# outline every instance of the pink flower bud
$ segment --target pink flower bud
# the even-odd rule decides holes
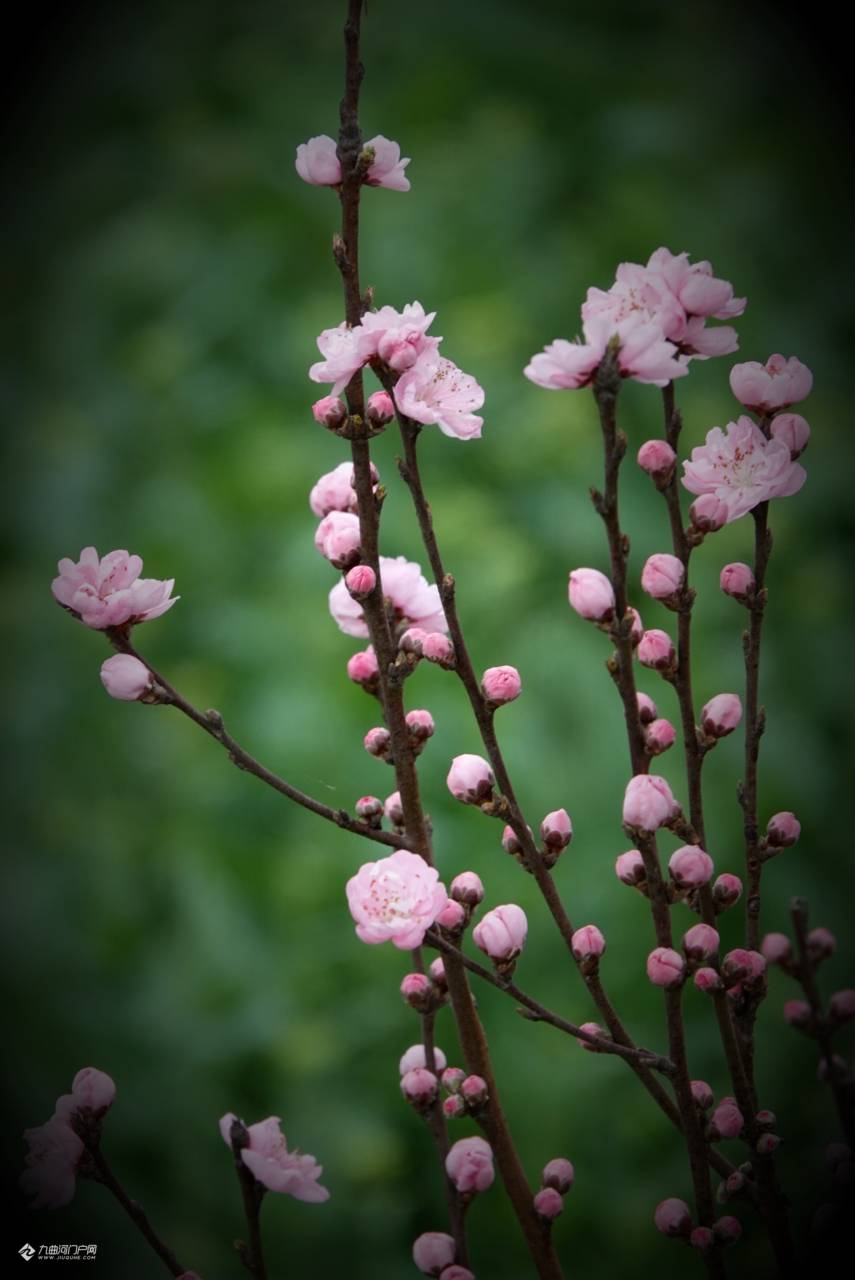
[[[438,1277],[443,1270],[454,1262],[456,1247],[453,1236],[440,1232],[427,1232],[417,1238],[413,1246],[413,1259],[415,1264],[422,1273],[431,1276]]]
[[[855,989],[842,989],[831,996],[829,1004],[829,1015],[835,1023],[841,1023],[855,1018]]]
[[[714,1223],[713,1230],[717,1241],[726,1246],[734,1244],[741,1238],[742,1229],[738,1219],[732,1216],[723,1216]]]
[[[669,860],[669,871],[677,886],[685,890],[701,887],[710,881],[713,871],[713,862],[709,855],[697,845],[685,845],[675,851]]]
[[[343,570],[353,565],[361,553],[361,538],[359,517],[350,512],[332,511],[320,521],[315,534],[315,545],[318,551],[336,568]]]
[[[739,724],[742,718],[742,707],[740,699],[737,694],[721,693],[712,698],[702,709],[701,721],[704,732],[710,737],[718,739],[732,732]]]
[[[435,733],[435,724],[432,716],[429,711],[422,709],[416,709],[406,713],[406,722],[410,738],[415,743],[423,743]]]
[[[707,1082],[700,1080],[693,1080],[691,1083],[691,1090],[693,1098],[697,1105],[703,1110],[707,1110],[712,1105],[714,1098],[713,1091]]]
[[[809,425],[803,417],[797,414],[785,413],[776,415],[772,420],[771,429],[772,437],[781,441],[790,449],[791,460],[797,459],[806,448],[811,434]]]
[[[742,1131],[744,1124],[743,1115],[732,1098],[722,1100],[715,1109],[711,1117],[708,1133],[712,1141],[736,1138]]]
[[[710,1252],[715,1243],[715,1239],[714,1232],[709,1228],[704,1226],[700,1226],[693,1229],[690,1234],[689,1241],[690,1245],[697,1251],[702,1254]]]
[[[386,798],[384,805],[384,813],[387,820],[394,826],[400,828],[404,826],[404,816],[399,792],[396,791]]]
[[[447,668],[454,667],[454,649],[451,640],[441,632],[433,632],[426,635],[422,643],[422,656],[427,660]]]
[[[381,759],[388,759],[391,751],[391,736],[388,730],[383,727],[374,727],[366,733],[363,742],[366,751],[371,755]]]
[[[580,1025],[579,1029],[590,1036],[608,1038],[605,1029],[595,1022],[587,1022]],[[579,1046],[587,1051],[597,1053],[602,1052],[602,1049],[597,1045],[585,1039],[579,1038],[578,1040]]]
[[[689,508],[689,515],[692,528],[704,534],[715,532],[722,528],[727,522],[728,516],[728,506],[712,493],[705,493],[696,498]]]
[[[342,425],[347,415],[346,406],[338,396],[326,395],[312,405],[312,413],[316,423],[331,429],[336,429]]]
[[[633,649],[637,648],[643,634],[644,628],[640,613],[633,607],[629,606],[626,612],[630,615],[631,621],[630,638]]]
[[[771,1156],[781,1144],[781,1138],[777,1134],[771,1133],[766,1133],[761,1135],[757,1141],[755,1148],[758,1155],[763,1156]]]
[[[634,887],[644,882],[646,878],[646,874],[642,855],[638,850],[633,849],[623,853],[617,857],[615,864],[615,871],[622,883]]]
[[[441,1077],[441,1082],[443,1086],[449,1093],[454,1094],[458,1092],[467,1074],[461,1068],[451,1067],[444,1070]]]
[[[784,1005],[783,1011],[785,1019],[790,1026],[803,1031],[808,1028],[812,1021],[812,1013],[808,1003],[801,1000],[789,1000]]]
[[[101,680],[107,693],[115,699],[129,701],[138,700],[151,690],[153,678],[148,668],[136,657],[126,654],[117,654],[103,661],[100,671]]]
[[[459,902],[450,899],[436,918],[436,923],[448,932],[455,933],[463,929],[467,918],[465,910]]]
[[[484,898],[484,887],[480,878],[475,872],[467,871],[460,874],[453,879],[450,886],[450,895],[454,900],[471,908],[478,905]]]
[[[639,774],[633,777],[627,785],[623,805],[623,821],[626,826],[652,832],[671,821],[681,810],[666,780],[660,776]]]
[[[447,985],[443,961],[441,957],[437,957],[429,966],[428,971],[430,977],[434,984],[441,990],[445,990]]]
[[[407,653],[412,653],[422,657],[422,651],[423,643],[428,633],[423,628],[415,627],[410,627],[400,637],[398,644],[400,650]]]
[[[443,1270],[438,1280],[475,1280],[474,1273],[467,1268],[456,1263]]]
[[[516,833],[511,826],[507,825],[503,829],[501,841],[504,851],[514,857],[523,850]]]
[[[458,1094],[453,1094],[444,1099],[442,1105],[442,1110],[447,1119],[453,1119],[458,1118],[466,1114],[466,1105],[462,1097]]]
[[[566,1195],[573,1186],[575,1175],[574,1167],[568,1159],[559,1157],[551,1160],[547,1163],[542,1172],[542,1183],[544,1187],[550,1187],[556,1190],[562,1196]]]
[[[409,1006],[419,1012],[427,1011],[433,1006],[434,998],[434,988],[428,977],[421,973],[414,972],[406,975],[400,984],[400,991],[403,998]]]
[[[758,362],[748,362],[734,365],[730,374],[730,385],[734,395],[742,404],[758,413],[766,413],[785,408],[806,398],[811,391],[813,380],[812,372],[795,357],[786,358],[779,354],[774,354],[762,365]]]
[[[774,815],[768,822],[766,836],[769,845],[778,848],[789,847],[795,844],[799,839],[801,828],[800,824],[792,812],[786,811]]]
[[[527,933],[527,919],[522,908],[514,904],[506,904],[493,909],[486,914],[473,931],[473,939],[478,947],[493,960],[506,961],[516,957],[521,951],[524,945]]]
[[[481,805],[491,798],[495,781],[493,772],[486,760],[474,754],[463,754],[454,758],[447,779],[447,786],[453,796],[463,803]]]
[[[658,718],[658,710],[654,701],[645,693],[638,691],[636,696],[640,723],[643,725],[648,725]]]
[[[681,561],[671,554],[657,553],[648,558],[642,571],[641,582],[642,587],[652,598],[667,602],[673,601],[681,589],[685,578],[685,568]]]
[[[540,834],[546,848],[556,852],[562,851],[571,841],[573,832],[572,821],[564,808],[546,814],[540,826]]]
[[[637,458],[638,465],[651,476],[653,480],[661,484],[667,482],[674,470],[676,459],[675,451],[666,441],[659,439],[652,439],[645,442],[638,451]]]
[[[598,958],[604,953],[606,946],[603,934],[596,926],[586,925],[575,930],[571,939],[571,946],[574,957],[579,961]]]
[[[493,1154],[489,1145],[483,1138],[476,1136],[456,1141],[449,1151],[445,1163],[446,1172],[458,1191],[464,1194],[473,1194],[487,1189],[494,1180]]]
[[[98,1115],[103,1115],[110,1107],[115,1099],[116,1091],[115,1081],[107,1074],[93,1067],[86,1067],[77,1072],[73,1080],[70,1095],[64,1095],[64,1099],[71,1098],[67,1110],[71,1112],[87,1109]],[[62,1112],[58,1101],[57,1111]]]
[[[765,971],[766,963],[761,953],[739,948],[735,948],[727,953],[722,960],[721,969],[722,975],[728,984],[745,980],[753,981],[761,977]]]
[[[349,570],[345,578],[345,585],[350,595],[355,599],[359,601],[365,600],[374,590],[376,583],[376,576],[373,569],[369,565],[359,564]]]
[[[395,413],[395,407],[391,397],[386,391],[377,391],[370,395],[366,404],[366,419],[373,426],[384,426],[393,420]]]
[[[704,923],[699,923],[689,929],[684,935],[682,945],[687,957],[694,960],[701,960],[709,958],[717,953],[720,941],[718,932],[712,927]]]
[[[749,566],[741,562],[736,562],[724,565],[720,577],[720,587],[724,593],[741,603],[745,603],[752,598],[755,587],[755,580],[753,572]]]
[[[657,629],[650,629],[645,631],[639,643],[637,652],[639,662],[648,668],[665,671],[674,667],[676,656],[674,646],[669,636],[664,631]]]
[[[756,1113],[755,1119],[758,1126],[763,1129],[774,1129],[777,1124],[776,1116],[770,1109],[762,1109]]]
[[[761,952],[768,964],[784,964],[791,958],[792,950],[790,939],[782,933],[773,932],[766,935],[763,939],[761,945]]]
[[[655,985],[667,988],[672,988],[680,985],[683,981],[685,970],[685,962],[678,952],[670,948],[658,947],[649,954],[646,967],[649,980]]]
[[[379,798],[371,796],[363,796],[358,799],[355,805],[355,811],[358,818],[374,826],[379,828],[384,809],[383,803]]]
[[[671,722],[663,718],[658,718],[651,722],[647,727],[645,734],[645,745],[649,754],[655,756],[663,753],[673,745],[676,737],[676,730]]]
[[[823,927],[818,927],[809,932],[806,939],[809,957],[816,964],[833,955],[837,947],[836,937],[831,931]]]
[[[693,980],[697,989],[706,993],[711,994],[722,989],[723,983],[720,975],[714,968],[708,967],[700,967],[694,974]]]
[[[487,669],[482,677],[481,688],[483,694],[488,703],[495,707],[505,704],[517,698],[521,691],[521,679],[515,667],[505,665]]]
[[[534,1197],[534,1207],[537,1214],[548,1222],[552,1221],[562,1213],[564,1206],[563,1198],[558,1191],[551,1187],[543,1187]]]
[[[409,1072],[421,1068],[426,1068],[426,1056],[423,1044],[415,1044],[406,1051],[399,1061],[399,1074],[403,1077]],[[445,1069],[447,1063],[446,1056],[440,1048],[434,1046],[434,1062],[436,1071],[441,1072]]]
[[[363,686],[368,686],[376,683],[379,672],[379,668],[373,647],[369,646],[366,650],[354,654],[347,663],[347,674],[352,681]]]
[[[401,1079],[401,1090],[406,1100],[419,1107],[429,1107],[437,1097],[437,1080],[435,1075],[430,1071],[424,1068],[414,1068],[403,1075]]]
[[[579,568],[569,574],[569,601],[574,610],[584,619],[596,622],[605,622],[612,618],[615,606],[614,590],[610,581],[602,572],[591,568]]]
[[[722,873],[715,881],[713,887],[713,898],[719,910],[723,910],[735,904],[740,898],[742,891],[742,882],[739,877],[731,873]]]
[[[691,1215],[687,1204],[682,1200],[675,1198],[669,1198],[662,1201],[657,1207],[654,1214],[654,1221],[658,1231],[671,1238],[688,1237],[691,1229]]]
[[[488,1087],[486,1081],[478,1075],[470,1075],[463,1080],[460,1086],[459,1092],[470,1110],[476,1110],[484,1105],[488,1098]]]

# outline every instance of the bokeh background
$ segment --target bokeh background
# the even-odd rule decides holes
[[[210,1280],[241,1273],[229,1244],[243,1226],[218,1116],[280,1114],[290,1142],[319,1156],[333,1198],[323,1207],[270,1196],[263,1213],[271,1274],[405,1280],[413,1236],[445,1224],[429,1136],[398,1097],[396,1061],[418,1029],[396,994],[405,959],[354,939],[343,883],[370,851],[233,770],[213,743],[171,711],[110,702],[97,679],[104,644],[57,609],[48,591],[56,560],[90,543],[142,552],[150,575],[177,577],[181,604],[138,636],[140,647],[196,703],[220,708],[236,736],[296,784],[336,805],[392,790],[391,773],[360,746],[376,708],[344,675],[352,645],[326,612],[333,572],[314,552],[307,490],[344,452],[310,417],[315,334],[341,317],[339,282],[328,251],[337,200],[295,177],[295,144],[335,128],[341,75],[339,1],[98,5],[79,1],[36,14],[26,42],[8,47],[4,220],[5,623],[6,813],[4,1166],[14,1188],[25,1125],[40,1123],[82,1064],[108,1069],[120,1086],[105,1143],[119,1173],[185,1262]],[[578,833],[555,875],[576,922],[596,921],[609,938],[604,978],[638,1039],[664,1046],[659,1000],[642,976],[651,930],[643,901],[613,877],[627,755],[602,637],[567,608],[567,570],[606,563],[602,533],[586,495],[601,466],[592,400],[533,388],[520,370],[545,341],[575,334],[584,289],[661,244],[707,259],[751,301],[739,328],[744,359],[796,353],[816,371],[808,484],[800,497],[777,503],[763,687],[770,723],[762,754],[761,813],[793,807],[805,826],[801,843],[768,867],[763,924],[785,929],[788,898],[799,891],[842,944],[821,978],[826,993],[852,982],[850,844],[846,774],[850,719],[851,314],[848,183],[835,55],[778,5],[607,0],[591,8],[544,0],[397,5],[371,0],[365,32],[364,131],[396,137],[410,157],[411,194],[365,193],[362,271],[384,304],[419,299],[435,310],[447,352],[487,388],[484,438],[468,445],[424,432],[424,475],[477,664],[516,663],[525,695],[501,713],[502,738],[529,815],[566,805]],[[688,1275],[693,1261],[651,1228],[653,1205],[690,1189],[683,1151],[626,1068],[516,1017],[511,1001],[490,989],[478,992],[517,1141],[531,1177],[556,1153],[573,1158],[578,1179],[555,1235],[567,1263],[626,1277]],[[499,847],[499,827],[451,801],[443,784],[450,756],[479,748],[457,681],[430,667],[407,686],[411,705],[430,707],[438,724],[421,770],[443,875],[476,868],[493,904],[515,899],[530,913],[531,941],[517,972],[523,987],[578,1022],[593,1012],[532,885]],[[815,1082],[815,1048],[781,1023],[788,982],[776,972],[762,1017],[761,1097],[781,1117],[783,1181],[797,1195],[800,1232],[826,1192],[823,1147],[837,1135],[831,1099]],[[716,588],[721,564],[750,556],[750,520],[711,538],[697,556],[697,697],[741,687],[740,610]],[[105,1192],[84,1182],[69,1209],[22,1218],[4,1248],[39,1241],[97,1240],[100,1275],[144,1280],[160,1266]],[[718,870],[741,871],[738,738],[724,741],[706,766],[711,847]],[[478,1277],[508,1280],[530,1275],[503,1192],[496,1186],[469,1214]],[[633,536],[634,596],[650,626],[671,621],[636,585],[644,556],[668,546],[664,506],[631,461],[625,469],[625,522]],[[689,446],[736,413],[723,360],[697,364],[680,389]],[[385,480],[384,549],[421,558],[389,431],[375,450]],[[692,1071],[727,1092],[709,1007],[688,991]],[[660,428],[657,392],[627,385],[621,407],[632,450]],[[747,1213],[733,1275],[764,1275],[767,1256]],[[672,692],[648,675],[641,683],[673,717]],[[451,1015],[439,1016],[438,1043],[456,1060]],[[741,912],[722,919],[727,944],[740,940]],[[677,753],[661,769],[683,794]]]

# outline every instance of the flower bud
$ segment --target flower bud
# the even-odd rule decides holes
[[[645,881],[646,875],[643,858],[639,850],[633,849],[625,852],[618,856],[615,863],[615,872],[621,882],[632,887],[636,887]]]
[[[682,1200],[675,1198],[669,1198],[662,1201],[657,1207],[654,1214],[654,1221],[658,1230],[665,1235],[672,1238],[688,1237],[691,1230],[691,1215],[687,1204]]]
[[[724,873],[718,876],[713,886],[713,899],[719,911],[724,910],[734,905],[740,898],[742,891],[742,882],[739,877],[731,873]]]
[[[510,825],[506,825],[503,829],[502,836],[502,845],[504,850],[510,855],[515,857],[521,854],[522,850],[522,846],[516,833]],[[533,838],[533,834],[530,827],[527,827],[528,834]]]
[[[772,1130],[776,1128],[777,1122],[775,1114],[770,1109],[762,1109],[756,1113],[755,1120],[757,1124],[761,1129]]]
[[[403,828],[404,824],[404,816],[400,797],[400,793],[396,791],[386,798],[384,805],[384,813],[387,820],[394,826],[398,828]]]
[[[704,732],[711,738],[717,739],[725,736],[732,732],[740,723],[742,716],[742,704],[737,694],[721,693],[712,698],[702,709],[701,722]]]
[[[447,779],[447,786],[453,796],[463,803],[481,805],[491,799],[495,780],[492,770],[486,760],[474,754],[463,754],[454,758]]]
[[[426,1012],[433,1008],[435,1000],[434,988],[428,977],[421,973],[414,972],[406,975],[400,984],[400,992],[404,1000],[410,1007],[419,1012]]]
[[[456,1094],[466,1076],[466,1072],[460,1068],[454,1067],[450,1067],[445,1069],[442,1073],[441,1078],[441,1082],[444,1089],[451,1094]]]
[[[744,1117],[732,1098],[726,1098],[721,1101],[712,1114],[708,1130],[708,1137],[713,1141],[736,1138],[741,1133],[744,1126]]]
[[[725,1216],[720,1218],[714,1223],[713,1231],[717,1241],[726,1246],[734,1244],[739,1240],[742,1234],[742,1229],[738,1219],[732,1216]]]
[[[442,1107],[443,1112],[447,1119],[456,1119],[466,1114],[466,1105],[462,1097],[458,1094],[452,1094],[443,1100]]]
[[[551,851],[560,852],[570,843],[573,833],[572,821],[564,808],[546,814],[540,825],[540,834],[546,848]]]
[[[346,406],[338,396],[326,395],[312,405],[312,414],[317,423],[330,429],[336,429],[342,425],[347,415]]]
[[[484,888],[480,877],[472,871],[466,871],[456,876],[452,881],[450,887],[450,895],[452,899],[470,908],[477,906],[484,899]]]
[[[398,642],[398,646],[400,650],[406,653],[413,653],[420,657],[423,651],[423,643],[426,638],[428,633],[423,628],[415,627],[410,627],[401,635]]]
[[[743,1191],[746,1184],[746,1175],[739,1170],[735,1170],[720,1186],[719,1190],[724,1190],[724,1194],[718,1198],[724,1202]]]
[[[567,1194],[573,1185],[575,1177],[574,1167],[568,1159],[559,1157],[551,1160],[544,1167],[542,1173],[542,1182],[544,1187],[551,1187],[557,1191],[563,1196]]]
[[[581,568],[570,572],[568,593],[571,606],[584,619],[596,622],[607,622],[613,617],[615,605],[614,591],[610,580],[600,571],[590,568]]]
[[[711,926],[704,923],[698,923],[685,933],[682,944],[687,958],[694,960],[703,960],[708,959],[717,953],[720,941],[718,932]]]
[[[488,1099],[488,1087],[486,1081],[478,1075],[469,1075],[461,1083],[459,1092],[471,1112],[484,1106]]]
[[[665,672],[675,668],[676,652],[670,637],[664,631],[657,629],[650,629],[645,631],[639,643],[637,652],[639,662],[649,668]]]
[[[813,964],[817,964],[833,955],[836,950],[837,944],[835,935],[825,927],[818,927],[809,932],[806,939],[808,955]]]
[[[781,1139],[779,1135],[772,1133],[764,1133],[758,1138],[755,1148],[758,1155],[763,1156],[771,1156],[781,1144]]]
[[[437,1078],[432,1072],[424,1068],[414,1068],[403,1075],[401,1079],[401,1088],[403,1096],[413,1105],[420,1109],[426,1109],[432,1105],[437,1096]]]
[[[723,592],[740,603],[748,603],[753,596],[755,588],[755,578],[753,572],[749,566],[741,562],[734,562],[723,567],[720,576],[720,587]]]
[[[527,919],[523,910],[515,904],[506,904],[493,909],[486,914],[473,931],[473,940],[482,951],[495,961],[507,961],[516,957],[521,951],[524,945],[527,933]]]
[[[446,668],[451,668],[454,664],[454,648],[450,639],[441,632],[433,632],[426,635],[422,643],[422,656],[427,660]]]
[[[345,570],[354,565],[361,553],[361,535],[359,518],[353,513],[333,510],[320,521],[315,534],[315,547],[336,569]]]
[[[368,824],[371,828],[379,829],[382,816],[384,812],[383,802],[379,798],[372,796],[363,796],[356,801],[355,810],[357,817]]]
[[[829,1004],[829,1015],[833,1022],[839,1024],[851,1020],[855,1015],[855,989],[842,989],[831,996]]]
[[[406,714],[406,723],[411,745],[419,746],[425,743],[435,732],[435,724],[432,716],[429,711],[422,709],[412,710]]]
[[[691,1083],[691,1090],[694,1101],[702,1110],[707,1110],[711,1107],[714,1100],[713,1092],[710,1086],[707,1082],[700,1080],[693,1080]]]
[[[564,1206],[563,1198],[558,1191],[551,1187],[544,1187],[534,1195],[534,1209],[539,1216],[548,1222],[552,1221],[562,1213]]]
[[[424,1046],[420,1044],[414,1044],[402,1056],[399,1062],[399,1073],[402,1077],[412,1070],[426,1067],[426,1056]],[[442,1050],[434,1046],[434,1064],[437,1072],[442,1072],[446,1066],[446,1057]]]
[[[792,946],[789,938],[782,933],[774,932],[766,935],[763,939],[761,945],[761,952],[768,964],[786,964],[792,956]]]
[[[698,496],[689,508],[689,516],[692,528],[701,533],[707,534],[720,530],[727,522],[728,510],[727,505],[714,495],[709,493]]]
[[[653,598],[668,604],[674,603],[683,585],[685,578],[685,567],[676,556],[664,553],[657,553],[648,558],[642,571],[641,582],[642,588]]]
[[[428,1232],[419,1236],[413,1244],[413,1260],[422,1273],[431,1276],[438,1277],[442,1271],[454,1262],[456,1247],[453,1236],[439,1232]]]
[[[642,725],[648,725],[658,718],[658,711],[655,702],[645,693],[638,691],[636,696],[639,716],[639,720]]]
[[[494,1180],[495,1174],[491,1147],[483,1138],[476,1136],[456,1141],[449,1151],[445,1161],[446,1172],[458,1191],[463,1194],[470,1195],[487,1189]]]
[[[698,888],[708,883],[713,873],[713,862],[710,856],[698,845],[686,845],[677,849],[669,859],[669,871],[677,886],[683,890]]]
[[[644,632],[644,628],[640,613],[634,607],[628,606],[627,613],[631,619],[630,637],[632,648],[636,649]]]
[[[467,918],[466,912],[459,902],[449,899],[441,912],[437,915],[435,923],[449,933],[458,933],[464,928]]]
[[[711,1251],[715,1243],[715,1238],[712,1229],[704,1226],[699,1226],[692,1230],[689,1237],[689,1242],[692,1247],[701,1254],[705,1254]]]
[[[366,751],[371,755],[380,759],[389,760],[391,751],[391,735],[386,728],[377,726],[368,731],[363,740]]]
[[[104,688],[110,696],[118,700],[132,701],[141,699],[152,689],[153,677],[144,663],[134,656],[127,654],[117,654],[103,661],[100,670],[100,675]]]
[[[356,600],[363,601],[372,593],[376,585],[376,576],[373,569],[369,565],[359,564],[350,569],[347,573],[345,579],[345,585],[350,595]]]
[[[769,821],[767,826],[766,837],[769,845],[776,848],[790,847],[798,841],[801,829],[800,824],[792,812],[786,811],[774,815]]]
[[[789,1000],[784,1005],[784,1017],[788,1024],[797,1030],[808,1030],[812,1022],[812,1012],[808,1003],[801,1000]]]
[[[516,668],[506,665],[487,669],[482,677],[481,690],[488,704],[492,707],[497,707],[514,700],[521,694],[521,678]]]
[[[475,1280],[474,1273],[465,1266],[455,1263],[442,1271],[438,1280]]]
[[[665,988],[673,988],[681,985],[685,974],[685,962],[678,952],[670,948],[658,947],[649,954],[646,967],[649,980],[655,985]]]
[[[790,449],[791,461],[796,460],[806,448],[811,434],[810,426],[801,415],[789,413],[775,415],[772,421],[771,428],[771,436],[785,444]]]
[[[761,953],[741,948],[735,948],[727,953],[722,960],[721,969],[722,974],[728,985],[745,980],[754,981],[760,978],[765,972],[766,962]]]
[[[437,988],[441,991],[447,990],[447,983],[443,961],[441,957],[438,957],[429,964],[428,972],[430,977]]]
[[[623,807],[623,821],[625,826],[652,832],[671,821],[681,810],[666,780],[660,776],[640,774],[631,779],[626,788]]]
[[[594,960],[602,956],[606,948],[605,940],[601,931],[595,925],[587,925],[579,928],[574,931],[571,938],[571,947],[574,957],[579,961]]]
[[[694,972],[693,979],[694,983],[697,989],[705,993],[712,994],[722,989],[723,983],[720,975],[713,967],[701,967]]]
[[[580,1030],[590,1036],[608,1038],[607,1032],[598,1024],[594,1022],[587,1022],[580,1025]],[[599,1053],[603,1051],[599,1046],[586,1039],[578,1038],[579,1046],[589,1052]]]
[[[663,718],[658,718],[651,722],[647,727],[645,734],[645,743],[648,754],[655,756],[663,753],[673,745],[676,737],[676,730],[671,722]]]
[[[376,687],[379,673],[379,668],[373,647],[369,646],[366,650],[354,654],[347,663],[347,675],[353,682],[361,685],[366,688],[372,686]]]
[[[673,473],[676,462],[676,454],[672,447],[665,441],[660,439],[652,439],[645,442],[640,448],[637,455],[637,464],[650,475],[658,487],[665,486]]]
[[[369,424],[375,427],[385,426],[395,417],[395,407],[391,397],[386,391],[377,391],[370,395],[366,404],[366,418]]]

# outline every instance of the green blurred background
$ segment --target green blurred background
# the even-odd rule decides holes
[[[325,598],[335,576],[314,550],[308,488],[344,456],[342,444],[311,421],[313,340],[343,309],[329,245],[338,203],[295,177],[294,146],[314,133],[336,132],[342,3],[151,1],[141,6],[66,4],[20,66],[6,133],[4,411],[7,658],[6,811],[13,823],[5,865],[6,1168],[13,1183],[23,1154],[21,1128],[43,1121],[79,1066],[96,1063],[119,1082],[105,1143],[118,1171],[185,1262],[209,1280],[241,1273],[229,1244],[243,1224],[217,1117],[281,1115],[289,1142],[318,1155],[333,1197],[325,1207],[270,1196],[263,1212],[272,1275],[406,1279],[413,1236],[445,1225],[439,1179],[427,1133],[398,1097],[396,1061],[419,1025],[396,995],[406,958],[355,940],[342,887],[371,848],[317,821],[230,767],[215,745],[173,712],[109,701],[97,677],[104,644],[55,608],[48,589],[57,559],[91,543],[141,552],[149,574],[177,578],[181,604],[137,637],[143,652],[198,705],[219,707],[238,738],[297,785],[336,805],[392,789],[391,773],[360,747],[377,711],[343,672],[354,645],[329,619]],[[394,136],[411,157],[411,194],[365,193],[362,272],[383,304],[419,299],[434,310],[447,352],[486,387],[485,436],[470,445],[423,433],[424,476],[477,665],[517,664],[525,695],[500,715],[506,753],[530,819],[565,805],[577,832],[555,875],[576,923],[597,922],[609,938],[603,976],[637,1039],[664,1048],[660,1000],[642,977],[651,930],[643,901],[614,879],[627,757],[603,637],[571,614],[565,598],[568,569],[607,561],[586,488],[599,477],[599,442],[591,397],[544,393],[520,375],[530,355],[556,336],[573,336],[586,286],[608,286],[619,260],[644,260],[659,243],[707,259],[751,301],[739,328],[743,359],[798,353],[816,372],[808,485],[798,498],[777,503],[763,691],[770,718],[762,756],[761,813],[795,808],[805,836],[767,870],[763,924],[785,929],[788,897],[799,891],[842,942],[822,978],[826,993],[852,982],[850,837],[842,814],[851,706],[849,678],[851,247],[834,59],[776,7],[720,3],[570,6],[558,0],[403,6],[372,0],[365,30],[364,133]],[[683,1151],[626,1068],[516,1017],[511,1001],[490,989],[478,992],[511,1121],[530,1176],[556,1153],[572,1157],[578,1177],[555,1237],[573,1272],[594,1264],[623,1277],[687,1275],[695,1262],[652,1229],[653,1205],[690,1189]],[[443,781],[451,755],[479,748],[457,681],[432,667],[408,684],[409,705],[430,707],[438,724],[421,770],[443,876],[472,867],[485,879],[489,904],[520,901],[532,928],[517,980],[540,999],[580,1022],[593,1012],[532,885],[500,848],[498,827],[450,800]],[[823,1148],[837,1133],[830,1097],[814,1084],[814,1045],[782,1026],[781,1003],[795,993],[778,973],[762,1013],[761,1096],[781,1117],[783,1173],[802,1227],[824,1192]],[[716,588],[721,564],[750,556],[750,520],[711,538],[697,556],[697,698],[741,687],[740,610]],[[98,1240],[101,1275],[143,1280],[159,1265],[104,1192],[84,1182],[68,1210],[25,1218],[9,1242]],[[719,870],[741,871],[738,739],[722,743],[706,766],[711,850]],[[530,1276],[503,1191],[494,1187],[469,1214],[478,1280]],[[630,461],[625,470],[625,523],[633,535],[634,595],[649,626],[672,622],[636,585],[644,555],[668,548],[664,505]],[[688,446],[736,413],[723,360],[697,364],[680,390]],[[375,448],[390,493],[384,511],[384,550],[421,558],[416,528],[395,471],[392,430]],[[692,1071],[728,1092],[708,1005],[688,991]],[[660,428],[657,392],[627,385],[621,407],[632,450]],[[735,1276],[763,1274],[767,1256],[747,1213],[746,1240],[731,1256]],[[649,675],[641,683],[673,718],[673,694]],[[439,1015],[438,1043],[457,1060],[451,1014]],[[742,913],[723,918],[726,944],[739,942]],[[675,752],[661,770],[685,793]]]

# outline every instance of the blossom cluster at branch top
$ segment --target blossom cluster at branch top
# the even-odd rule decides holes
[[[115,1083],[107,1074],[89,1066],[78,1072],[73,1081],[71,1093],[61,1096],[56,1103],[54,1115],[44,1125],[25,1130],[24,1134],[29,1150],[25,1160],[26,1168],[18,1183],[26,1195],[32,1196],[31,1208],[59,1208],[70,1202],[74,1195],[78,1168],[84,1152],[84,1142],[73,1127],[78,1121],[100,1122],[112,1104],[116,1091]]]
[[[687,253],[675,255],[663,247],[654,252],[646,265],[625,262],[619,266],[614,283],[608,291],[591,287],[581,310],[583,340],[557,339],[534,357],[524,371],[528,379],[547,389],[577,389],[591,383],[610,346],[614,345],[621,376],[661,386],[687,373],[690,359],[733,353],[737,348],[736,333],[730,325],[708,327],[709,319],[729,319],[743,314],[746,300],[735,298],[731,284],[714,277],[709,262],[690,263]]]
[[[327,135],[317,135],[297,147],[295,166],[300,177],[311,185],[338,187],[342,180],[342,173],[335,140]],[[401,192],[410,191],[410,183],[403,171],[410,163],[410,158],[402,158],[399,144],[380,135],[363,143],[363,152],[371,151],[373,155],[366,169],[363,181],[367,184]]]
[[[288,1151],[285,1136],[281,1130],[279,1116],[271,1116],[242,1130],[247,1141],[240,1149],[241,1160],[260,1184],[268,1190],[290,1195],[299,1200],[309,1202],[323,1202],[329,1199],[330,1192],[318,1182],[323,1170],[312,1155]],[[228,1147],[233,1148],[232,1132],[236,1118],[231,1112],[219,1119],[220,1134]]]
[[[143,565],[142,559],[123,550],[115,550],[100,558],[96,549],[91,546],[83,549],[78,563],[64,557],[58,564],[59,574],[53,581],[51,589],[56,600],[89,627],[102,630],[112,627],[125,626],[154,619],[169,610],[179,597],[171,597],[174,581],[140,578]]]
[[[724,504],[726,511],[726,523],[730,523],[744,515],[760,503],[775,497],[791,496],[800,490],[806,479],[805,469],[794,460],[789,445],[773,434],[769,439],[747,415],[742,415],[734,422],[729,423],[725,431],[715,426],[707,435],[705,445],[694,448],[690,459],[683,463],[684,475],[681,483],[692,493],[698,495],[712,495]]]

